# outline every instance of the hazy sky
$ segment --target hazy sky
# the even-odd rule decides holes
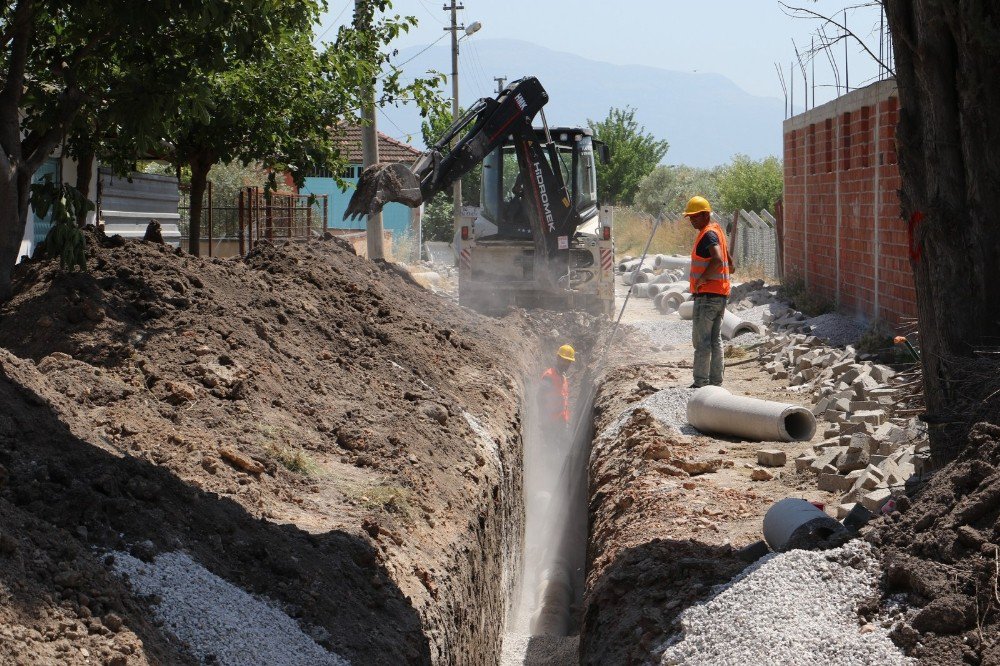
[[[476,41],[494,38],[519,39],[598,60],[619,64],[640,64],[680,71],[712,72],[722,74],[753,95],[782,98],[783,94],[773,63],[781,62],[786,75],[795,56],[791,38],[805,50],[821,22],[787,17],[777,0],[602,0],[463,0],[465,9],[459,12],[459,20],[467,25],[477,20],[484,24],[481,31],[463,41],[459,73],[468,73],[469,92],[477,97],[489,91],[482,88],[495,85],[487,78],[516,72],[484,72],[476,69]],[[427,45],[448,34],[442,30],[449,18],[441,0],[394,0],[394,12],[417,17],[420,26],[397,41],[397,48]],[[865,39],[875,54],[879,54],[879,8],[873,7],[848,11],[848,27]],[[852,41],[848,49],[848,72],[852,89],[877,76],[879,67]],[[328,0],[329,8],[317,33],[322,41],[334,38],[337,26],[350,21],[354,0]],[[833,97],[834,74],[824,53],[815,60],[817,104]],[[843,8],[862,1],[828,0],[788,0],[789,4],[804,6],[827,15],[837,13],[841,22]],[[798,112],[803,104],[802,75],[796,64],[795,107]],[[842,41],[833,47],[843,84],[845,55]],[[450,62],[442,62],[439,71],[450,72]],[[834,37],[838,29],[827,25],[827,34]],[[805,65],[812,86],[812,64]]]

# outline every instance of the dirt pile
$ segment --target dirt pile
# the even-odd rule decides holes
[[[923,664],[1000,664],[1000,595],[997,590],[1000,573],[1000,426],[982,422],[973,428],[967,446],[957,459],[935,474],[931,481],[911,501],[902,500],[902,513],[893,513],[867,537],[883,549],[887,595],[905,594],[905,604],[918,608],[907,623],[896,629],[892,638]]]
[[[50,261],[20,267],[13,297],[0,311],[0,369],[0,461],[6,477],[0,488],[0,531],[44,552],[57,540],[69,550],[49,557],[72,562],[92,587],[28,576],[21,595],[39,600],[30,613],[13,610],[16,598],[2,603],[14,637],[3,648],[17,660],[41,653],[53,618],[76,615],[80,622],[115,611],[146,646],[120,663],[176,660],[168,643],[108,578],[98,556],[68,555],[117,549],[147,560],[160,552],[183,550],[219,577],[272,599],[303,624],[317,629],[318,642],[355,663],[475,662],[496,653],[505,607],[503,584],[515,564],[520,543],[520,379],[532,359],[524,358],[554,321],[515,313],[498,322],[470,314],[422,290],[393,268],[361,260],[335,239],[292,248],[259,247],[245,260],[197,259],[158,244],[90,241],[89,274],[63,273]],[[0,552],[0,591],[9,596],[20,576],[9,553]],[[90,650],[94,654],[130,642],[112,637]]]

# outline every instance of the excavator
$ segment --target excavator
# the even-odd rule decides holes
[[[455,245],[459,268],[459,303],[485,313],[499,313],[511,306],[565,310],[581,310],[610,316],[614,309],[612,209],[598,207],[595,154],[605,163],[610,159],[606,145],[594,139],[589,128],[549,127],[542,109],[549,96],[536,77],[526,77],[510,83],[495,97],[481,98],[411,165],[399,163],[369,167],[362,173],[343,219],[375,214],[389,201],[416,207],[448,188],[479,164],[483,166],[481,205],[478,218],[456,230]],[[542,128],[532,126],[537,115],[541,116]]]

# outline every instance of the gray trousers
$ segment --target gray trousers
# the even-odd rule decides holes
[[[694,348],[693,377],[695,386],[713,385],[722,386],[724,372],[724,361],[721,336],[721,327],[728,298],[719,296],[695,296],[694,300],[692,341]]]

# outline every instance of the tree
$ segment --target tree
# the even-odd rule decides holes
[[[745,155],[737,154],[729,164],[722,168],[717,180],[720,208],[725,211],[732,212],[742,209],[750,211],[773,210],[774,204],[783,193],[783,168],[781,160],[773,156],[760,160],[753,160]]]
[[[597,168],[598,195],[602,203],[631,204],[642,179],[653,170],[666,154],[669,144],[665,141],[658,140],[646,131],[635,119],[636,110],[632,108],[611,108],[607,117],[601,121],[587,120],[588,125],[594,133],[594,137],[608,145],[611,155],[611,164],[599,164]]]
[[[271,17],[269,38],[270,48],[242,59],[233,59],[227,68],[211,76],[210,107],[207,112],[181,115],[171,136],[169,158],[175,165],[191,168],[190,253],[199,254],[202,204],[210,168],[219,161],[262,162],[272,173],[288,172],[299,186],[308,172],[320,165],[337,174],[345,163],[335,145],[345,119],[353,121],[366,100],[366,92],[388,62],[382,48],[416,22],[413,18],[389,17],[373,22],[374,14],[392,7],[387,0],[368,0],[357,9],[354,27],[341,27],[335,43],[321,53],[312,44],[312,26],[318,18],[320,6],[315,1],[294,3],[299,10]],[[390,69],[381,79],[381,102],[388,103],[408,94],[424,105],[437,78],[420,79],[404,87],[399,81],[398,71]]]
[[[228,59],[265,46],[255,37],[287,3],[276,0],[193,0],[181,4],[170,0],[151,0],[139,3],[128,0],[79,0],[71,4],[52,0],[15,0],[0,8],[0,62],[4,74],[0,94],[0,299],[10,295],[10,277],[27,220],[32,175],[70,132],[82,126],[81,113],[90,119],[102,118],[102,131],[111,136],[128,139],[133,152],[141,153],[159,142],[175,108],[204,111],[206,81],[189,79],[190,70],[212,72]]]
[[[704,169],[682,165],[678,166],[657,165],[640,183],[635,198],[635,204],[646,213],[655,216],[682,211],[689,198],[697,194],[705,197],[712,203],[718,202],[718,168]]]
[[[894,47],[900,107],[896,149],[902,181],[901,198],[902,214],[907,223],[911,262],[916,288],[926,411],[924,418],[930,425],[932,455],[943,462],[959,450],[969,420],[997,414],[996,369],[976,372],[986,350],[996,351],[1000,311],[1000,292],[995,281],[1000,261],[1000,186],[1000,162],[993,153],[1000,140],[1000,89],[995,84],[1000,25],[997,21],[995,1],[942,2],[937,0],[884,0]]]
[[[454,201],[451,191],[439,193],[426,203],[421,221],[423,229],[423,236],[426,240],[445,241],[452,241],[454,234]],[[436,143],[447,131],[453,122],[450,108],[441,107],[431,111],[422,122],[421,127],[422,138],[428,148]],[[482,165],[479,164],[462,178],[462,201],[477,205],[480,200],[482,174]],[[465,110],[460,108],[460,114],[464,114]]]

